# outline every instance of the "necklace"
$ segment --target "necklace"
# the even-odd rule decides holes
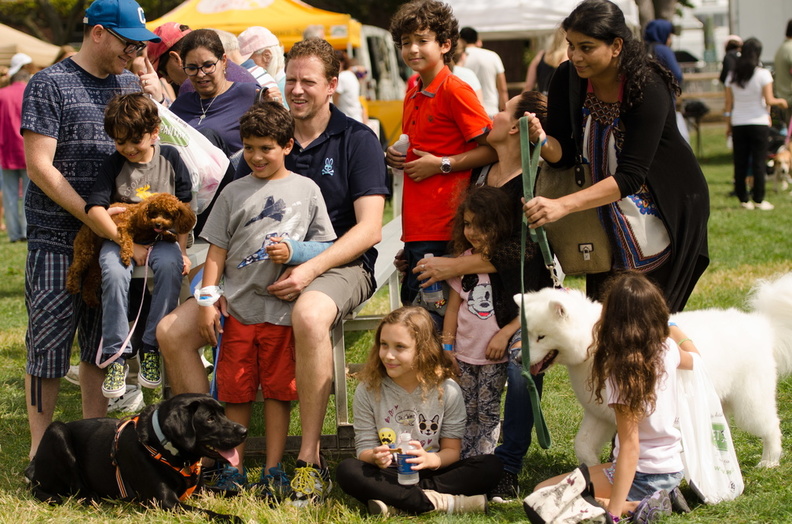
[[[199,97],[199,105],[200,103],[202,113],[200,117],[197,125],[201,125],[202,122],[206,116],[207,113],[219,95],[218,93],[218,95],[214,97],[205,110],[201,99]]]

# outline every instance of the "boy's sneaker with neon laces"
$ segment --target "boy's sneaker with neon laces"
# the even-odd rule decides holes
[[[330,472],[324,463],[323,458],[320,465],[311,464],[301,460],[297,460],[295,466],[294,476],[291,482],[291,487],[292,491],[288,503],[293,506],[298,507],[305,507],[311,504],[320,502],[328,496],[332,488],[332,482],[330,478]]]
[[[281,501],[291,494],[291,486],[290,479],[282,468],[282,464],[279,463],[277,466],[269,468],[269,470],[265,470],[266,466],[262,469],[260,480],[253,486],[268,492]]]
[[[107,413],[123,412],[138,412],[145,407],[143,393],[139,385],[127,385],[125,393],[120,397],[109,399]]]
[[[665,490],[660,490],[644,498],[638,505],[633,513],[632,522],[638,524],[648,524],[657,522],[660,518],[672,515],[672,505],[669,493]]]
[[[160,354],[153,352],[143,352],[140,356],[140,369],[138,375],[138,381],[141,386],[153,389],[159,387],[162,381],[161,377]]]
[[[229,464],[225,464],[221,470],[211,480],[206,483],[206,487],[211,491],[216,493],[235,494],[244,489],[247,484],[247,470],[241,473],[234,467]]]
[[[117,398],[123,396],[126,390],[126,378],[128,371],[128,367],[123,363],[116,361],[110,364],[106,369],[106,374],[102,384],[102,394],[107,398]]]
[[[69,382],[76,385],[80,385],[79,374],[79,365],[71,365],[64,378]]]

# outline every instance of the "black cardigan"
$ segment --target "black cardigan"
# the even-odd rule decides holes
[[[633,194],[645,183],[657,206],[671,239],[671,259],[665,264],[671,264],[668,281],[659,282],[672,312],[683,308],[696,283],[708,264],[707,223],[709,215],[709,194],[707,184],[693,151],[681,136],[677,127],[673,95],[657,74],[652,74],[644,89],[643,100],[619,115],[625,131],[623,146],[614,176],[623,197]],[[566,62],[560,65],[551,82],[548,98],[547,134],[557,139],[562,147],[562,158],[553,166],[568,167],[574,163],[574,147],[570,116],[569,91],[570,63]],[[583,106],[588,81],[581,79],[579,108]],[[579,123],[583,118],[579,111],[575,116]]]

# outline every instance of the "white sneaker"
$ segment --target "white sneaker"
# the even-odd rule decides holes
[[[142,389],[137,385],[127,385],[125,393],[120,397],[109,399],[107,413],[121,412],[137,412],[141,410],[145,407],[145,404]]]
[[[76,385],[79,385],[79,365],[71,365],[64,378],[69,382]]]
[[[750,210],[754,210],[755,208],[755,206],[753,202],[751,201],[747,201],[749,202],[741,202],[740,204],[743,209]]]
[[[764,199],[763,201],[754,205],[756,209],[768,211],[769,210],[773,210],[775,206]]]

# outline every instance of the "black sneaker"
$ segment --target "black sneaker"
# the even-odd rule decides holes
[[[689,513],[692,511],[690,507],[678,486],[669,492],[670,497],[673,511],[677,513]]]
[[[489,500],[495,503],[503,503],[517,498],[519,489],[518,480],[518,475],[514,473],[504,470],[503,475],[499,482],[488,495]]]
[[[320,502],[328,496],[332,488],[332,482],[330,478],[330,472],[325,463],[324,459],[321,459],[320,465],[311,464],[301,460],[296,461],[294,473],[291,483],[292,492],[289,498],[288,503],[293,506],[298,507],[305,507],[311,504]]]

